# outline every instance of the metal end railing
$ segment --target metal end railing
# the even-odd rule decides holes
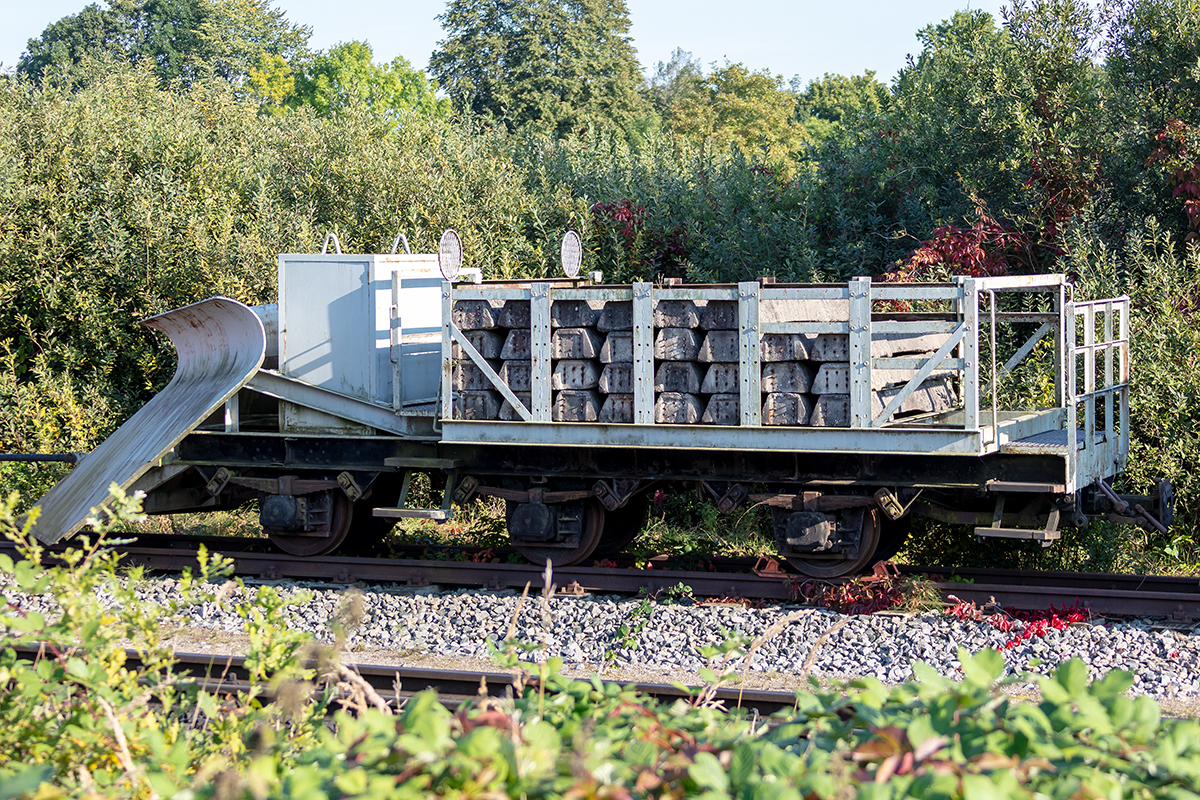
[[[1070,334],[1065,337],[1065,383],[1066,429],[1068,433],[1068,480],[1075,485],[1090,485],[1098,479],[1113,475],[1126,463],[1129,445],[1130,315],[1131,301],[1127,295],[1116,298],[1066,303],[1063,327]],[[1083,425],[1080,430],[1079,421],[1081,409]]]

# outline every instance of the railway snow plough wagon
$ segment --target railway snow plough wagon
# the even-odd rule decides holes
[[[512,544],[530,560],[569,564],[621,551],[644,522],[652,492],[666,484],[684,485],[711,496],[723,513],[758,503],[770,508],[778,552],[800,571],[815,576],[847,575],[897,551],[913,515],[974,526],[975,535],[1051,541],[1097,516],[1131,522],[1170,509],[1159,497],[1121,498],[1105,485],[1127,462],[1129,424],[1129,298],[1076,302],[1062,274],[971,278],[928,284],[883,283],[860,277],[841,284],[777,284],[767,279],[733,285],[599,284],[599,275],[542,280],[481,281],[478,270],[458,270],[462,251],[449,231],[438,255],[280,255],[278,304],[253,308],[217,297],[146,321],[172,338],[180,358],[173,381],[44,497],[35,535],[47,543],[73,534],[113,484],[146,491],[145,511],[155,514],[231,509],[257,501],[262,526],[279,549],[313,557],[387,532],[399,517],[448,521],[456,505],[484,496],[504,499]],[[1041,365],[1045,408],[1012,409],[1002,401],[1019,365],[1031,359]],[[579,276],[578,240],[568,233],[563,249],[567,275]],[[416,507],[413,477],[426,472],[435,501]]]

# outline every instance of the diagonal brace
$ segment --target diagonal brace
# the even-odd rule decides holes
[[[478,351],[468,340],[459,328],[452,322],[448,325],[452,338],[459,343],[465,353],[485,375],[511,405],[524,422],[532,421],[532,415],[508,386],[492,368]]]
[[[1048,333],[1054,329],[1052,323],[1043,323],[1022,346],[1004,365],[999,372],[998,378],[1006,375],[1030,354],[1039,341]]]
[[[966,331],[966,324],[958,326],[941,348],[932,356],[925,363],[883,410],[872,422],[872,427],[881,427],[900,406],[929,376],[949,355],[962,339]]]

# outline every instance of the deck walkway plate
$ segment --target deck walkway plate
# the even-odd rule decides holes
[[[1002,453],[1012,454],[1057,455],[1066,456],[1068,449],[1066,430],[1052,430],[1025,437],[1021,439],[1002,444],[1000,449]],[[1085,442],[1085,432],[1079,430],[1077,440],[1077,449],[1083,449]],[[1096,445],[1101,444],[1107,440],[1104,431],[1096,431]]]

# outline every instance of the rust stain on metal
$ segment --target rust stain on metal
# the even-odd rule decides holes
[[[792,577],[780,565],[776,559],[766,556],[761,556],[752,569],[753,573],[761,577]]]

